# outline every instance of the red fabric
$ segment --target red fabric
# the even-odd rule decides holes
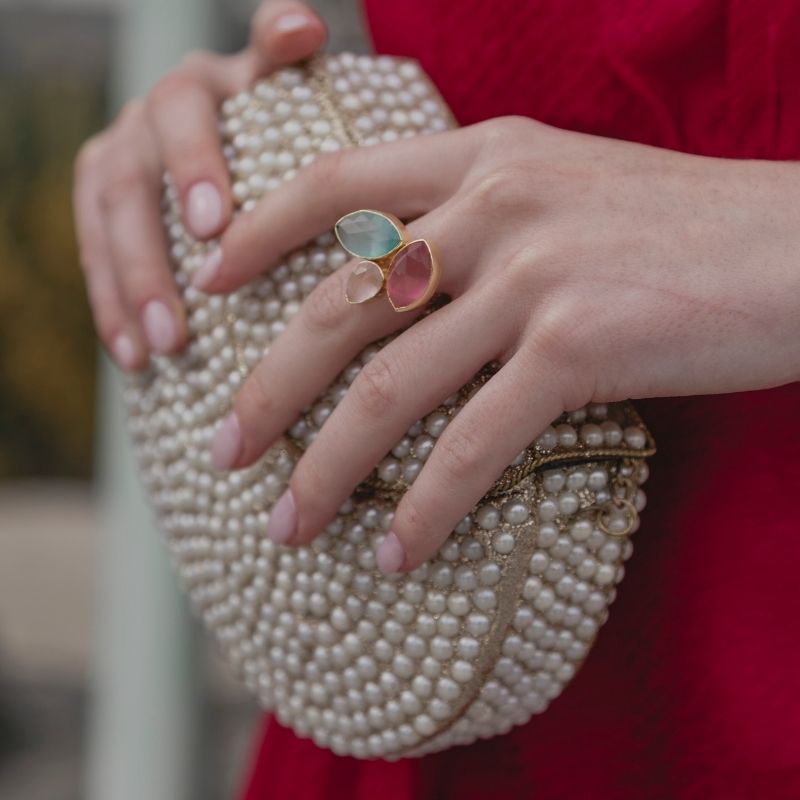
[[[637,403],[660,446],[647,487],[649,505],[611,617],[579,675],[546,713],[505,736],[420,759],[387,764],[337,757],[268,720],[245,796],[248,800],[429,799],[643,800],[661,799],[796,800],[800,797],[800,517],[793,494],[800,486],[800,383],[770,390],[711,397],[648,400]],[[513,112],[563,127],[710,155],[788,159],[800,157],[800,8],[793,2],[738,0],[366,0],[376,51],[418,57],[464,124]]]

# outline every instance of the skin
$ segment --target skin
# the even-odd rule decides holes
[[[76,209],[87,283],[100,335],[113,354],[121,332],[136,342],[136,358],[121,366],[136,370],[146,363],[149,348],[139,318],[148,300],[161,298],[175,315],[175,352],[185,342],[185,323],[168,270],[158,208],[161,169],[175,174],[182,198],[197,181],[212,180],[222,193],[224,214],[215,230],[222,247],[201,275],[201,288],[210,293],[227,293],[280,263],[284,255],[332,226],[341,215],[358,208],[376,208],[410,221],[409,233],[435,242],[444,268],[440,287],[453,301],[404,331],[363,369],[299,463],[267,533],[278,542],[301,546],[317,535],[352,491],[415,421],[456,391],[486,362],[497,359],[503,366],[448,426],[412,487],[404,494],[377,560],[383,571],[410,571],[431,556],[512,459],[559,414],[593,401],[719,393],[774,387],[800,380],[800,335],[797,201],[800,169],[796,164],[704,158],[556,129],[523,117],[503,117],[454,131],[321,156],[251,212],[230,223],[231,200],[214,119],[219,99],[277,66],[312,53],[326,36],[317,15],[295,3],[272,3],[258,9],[248,50],[228,58],[203,54],[190,59],[85,148],[77,162]],[[256,461],[366,344],[405,327],[419,312],[398,315],[385,300],[354,307],[344,301],[344,284],[355,261],[320,283],[244,385],[214,444],[214,461],[220,469],[238,469]],[[286,13],[308,24],[282,34],[277,22]],[[129,151],[135,155],[122,167],[113,155]]]

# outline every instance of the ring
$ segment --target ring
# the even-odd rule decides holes
[[[371,300],[385,293],[394,310],[398,312],[411,311],[424,305],[433,297],[442,273],[433,245],[425,239],[411,240],[403,223],[395,215],[368,209],[362,209],[347,214],[339,219],[335,226],[335,235],[342,247],[352,256],[363,259],[355,266],[347,281],[344,298],[351,304],[360,304]]]

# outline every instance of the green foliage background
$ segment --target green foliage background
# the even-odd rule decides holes
[[[45,77],[0,77],[0,478],[44,476],[85,477],[91,473],[97,348],[78,262],[71,207],[72,159],[83,140],[102,124],[104,101],[101,90],[73,77],[52,75]]]

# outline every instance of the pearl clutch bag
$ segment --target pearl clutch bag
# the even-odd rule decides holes
[[[130,426],[143,480],[178,574],[195,610],[215,637],[224,656],[250,691],[288,727],[334,752],[363,758],[416,756],[503,733],[547,709],[584,660],[616,594],[645,497],[640,487],[648,475],[646,457],[655,453],[653,440],[630,403],[596,404],[563,415],[510,464],[481,502],[461,521],[435,557],[410,574],[385,577],[376,568],[374,550],[389,527],[398,499],[417,475],[440,434],[470,396],[493,372],[489,364],[464,388],[411,427],[316,540],[299,550],[275,545],[264,535],[271,508],[286,486],[297,459],[381,343],[366,348],[255,466],[231,473],[216,474],[210,460],[211,439],[243,381],[322,277],[348,261],[330,231],[288,256],[277,269],[229,296],[206,296],[189,284],[210,246],[193,240],[181,224],[175,193],[167,179],[164,208],[176,278],[186,305],[191,336],[187,351],[176,357],[154,356],[149,371],[132,379],[125,390]],[[444,130],[456,124],[446,106],[415,61],[340,54],[283,70],[223,104],[221,125],[238,213],[247,213],[262,194],[276,189],[319,153]]]

